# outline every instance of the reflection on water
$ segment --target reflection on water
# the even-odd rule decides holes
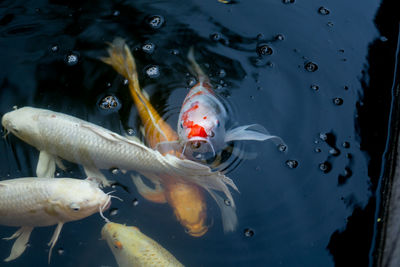
[[[241,194],[235,194],[239,224],[237,231],[225,235],[222,230],[218,208],[211,199],[207,199],[210,230],[201,239],[188,236],[176,220],[168,206],[148,202],[140,196],[128,177],[122,172],[105,173],[109,178],[117,181],[114,194],[122,198],[125,202],[113,201],[109,216],[112,221],[136,226],[167,249],[186,266],[225,266],[242,265],[265,266],[331,266],[340,262],[341,244],[350,242],[353,247],[364,246],[358,257],[367,259],[370,238],[360,239],[357,230],[362,225],[372,224],[374,203],[371,179],[377,177],[378,169],[368,169],[369,160],[381,159],[383,149],[366,149],[367,144],[385,143],[385,132],[370,136],[357,128],[369,128],[355,123],[357,114],[367,123],[372,115],[356,109],[368,87],[368,75],[363,71],[367,62],[368,45],[379,36],[373,21],[379,1],[351,3],[340,1],[327,3],[296,1],[255,1],[251,3],[235,1],[230,5],[220,1],[137,1],[89,3],[71,3],[55,0],[26,2],[8,1],[0,5],[0,55],[3,70],[0,74],[0,115],[10,111],[14,105],[46,108],[79,117],[119,133],[141,136],[140,120],[131,99],[126,81],[98,59],[105,54],[106,44],[118,36],[126,39],[136,58],[141,86],[147,92],[154,107],[172,127],[176,128],[179,111],[184,98],[196,79],[190,71],[186,54],[191,45],[195,47],[198,60],[213,83],[216,93],[224,99],[232,110],[233,124],[259,123],[285,140],[287,151],[269,142],[253,142],[233,143],[221,156],[222,167],[238,186]],[[117,266],[105,242],[98,239],[103,222],[97,215],[66,225],[57,244],[51,266]],[[34,175],[39,152],[11,135],[1,142],[0,179],[7,179]],[[18,259],[7,266],[47,265],[47,245],[51,231],[48,227],[35,229],[26,252]],[[66,162],[67,171],[58,170],[59,176],[83,178],[84,174],[78,165]],[[11,243],[0,241],[0,259],[8,256]],[[11,235],[15,228],[0,226],[1,237]],[[387,114],[382,113],[378,119],[382,124]]]

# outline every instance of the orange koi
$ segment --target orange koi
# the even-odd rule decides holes
[[[195,184],[176,179],[167,174],[163,174],[158,177],[146,176],[154,183],[155,189],[149,187],[144,184],[140,176],[133,176],[132,178],[140,194],[145,198],[150,201],[158,203],[164,203],[168,202],[173,209],[177,220],[187,229],[189,234],[196,237],[202,236],[207,232],[208,228],[205,224],[207,215],[206,210],[207,206],[204,197],[203,190]],[[112,66],[115,70],[129,81],[129,89],[143,124],[146,140],[151,148],[155,148],[159,142],[169,142],[178,140],[178,136],[168,123],[164,121],[151,104],[140,88],[135,61],[130,50],[123,39],[117,37],[110,46],[108,50],[109,57],[102,58],[102,61]],[[176,154],[174,150],[170,150],[163,153]]]

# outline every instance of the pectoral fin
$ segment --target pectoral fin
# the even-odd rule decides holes
[[[235,207],[233,207],[229,201],[224,199],[214,192],[210,190],[207,190],[216,202],[221,212],[221,215],[224,232],[230,232],[235,230],[237,226],[238,222]]]
[[[111,186],[111,185],[113,181],[108,180],[97,168],[93,167],[84,166],[84,170],[88,178],[93,178],[97,180],[100,180],[102,185],[105,187]]]
[[[237,140],[248,140],[263,141],[271,139],[276,141],[277,145],[278,144],[284,143],[280,137],[271,135],[264,127],[258,124],[250,124],[252,125],[247,125],[238,127],[227,131],[225,138],[225,142],[227,142]]]
[[[60,234],[61,230],[63,226],[63,223],[61,222],[59,222],[57,226],[49,243],[48,244],[50,247],[48,258],[48,262],[50,265],[51,253],[52,255],[52,250],[54,246],[57,241]]]
[[[132,180],[141,196],[142,196],[146,199],[152,202],[159,203],[166,203],[166,200],[164,190],[159,182],[158,182],[151,180],[154,185],[154,188],[151,188],[145,184],[140,176],[141,175],[131,175]]]
[[[3,260],[7,262],[15,259],[19,257],[25,250],[31,233],[33,229],[33,227],[27,226],[23,226],[15,232],[12,236],[7,238],[2,239],[9,240],[17,238],[12,247],[10,255],[5,259]]]
[[[50,178],[54,177],[54,175],[56,167],[56,157],[43,150],[41,152],[40,150],[39,158],[36,170],[37,177]]]

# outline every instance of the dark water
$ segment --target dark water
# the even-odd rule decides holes
[[[226,4],[215,1],[123,1],[72,3],[65,1],[3,1],[0,5],[0,116],[14,107],[30,106],[46,108],[76,116],[120,133],[132,128],[139,135],[139,120],[123,79],[97,58],[105,55],[106,41],[112,41],[117,36],[125,38],[132,49],[137,60],[141,85],[148,92],[155,107],[175,129],[179,108],[194,77],[189,72],[186,54],[190,46],[195,46],[197,58],[211,78],[218,93],[233,107],[236,124],[259,123],[286,141],[289,150],[283,154],[271,143],[245,142],[244,150],[257,153],[257,158],[244,160],[232,167],[228,175],[235,181],[241,193],[234,195],[240,227],[233,233],[223,234],[218,207],[208,198],[209,232],[201,238],[190,237],[175,219],[169,206],[147,202],[137,192],[127,175],[107,173],[127,188],[116,187],[116,193],[124,202],[113,201],[112,208],[117,209],[116,214],[105,214],[113,221],[137,226],[146,234],[159,242],[187,266],[343,266],[355,260],[363,266],[370,262],[375,216],[375,194],[386,137],[392,66],[393,27],[376,24],[380,1],[250,1],[230,1]],[[99,240],[103,222],[97,214],[86,219],[65,224],[52,257],[51,266],[117,266],[105,241]],[[0,142],[0,179],[35,176],[38,151],[11,135]],[[48,242],[55,227],[34,229],[28,248],[20,258],[10,263],[0,262],[1,266],[43,266],[47,264]],[[118,98],[117,109],[105,110],[98,105],[109,94]],[[85,177],[79,166],[68,164],[68,172],[60,172],[60,176]],[[0,258],[6,258],[11,250],[12,242],[0,241]],[[16,229],[0,226],[1,237],[11,235]],[[138,205],[131,204],[137,199]]]

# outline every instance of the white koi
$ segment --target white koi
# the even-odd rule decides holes
[[[9,257],[4,261],[10,261],[19,257],[25,250],[31,233],[34,227],[39,227],[57,225],[57,226],[49,244],[50,248],[49,252],[48,261],[50,262],[51,253],[54,246],[57,241],[64,223],[71,221],[79,220],[98,212],[104,217],[101,212],[109,208],[111,201],[111,196],[104,193],[98,186],[99,184],[89,179],[84,180],[68,178],[61,178],[57,179],[49,178],[20,178],[0,181],[0,224],[7,226],[22,227],[10,237],[3,239],[10,240],[16,238]]]
[[[137,227],[122,225],[117,223],[109,222],[102,227],[102,238],[106,240],[115,257],[119,267],[148,267],[155,266],[153,267],[163,266],[178,267],[183,266],[173,255],[155,241],[142,233]]]
[[[5,114],[2,119],[2,125],[10,132],[29,144],[37,148],[40,152],[36,173],[38,177],[54,177],[54,172],[57,164],[60,168],[63,168],[60,158],[82,165],[88,177],[97,177],[102,179],[104,185],[110,184],[99,169],[118,168],[122,170],[132,170],[137,171],[156,183],[167,174],[179,180],[194,183],[208,191],[217,202],[221,200],[214,190],[223,192],[232,205],[228,207],[228,214],[235,214],[235,207],[233,199],[227,185],[237,190],[236,186],[232,180],[219,172],[212,172],[209,167],[186,159],[181,159],[169,154],[164,156],[157,151],[149,148],[143,144],[129,139],[96,125],[65,114],[43,109],[28,107],[24,107]]]

